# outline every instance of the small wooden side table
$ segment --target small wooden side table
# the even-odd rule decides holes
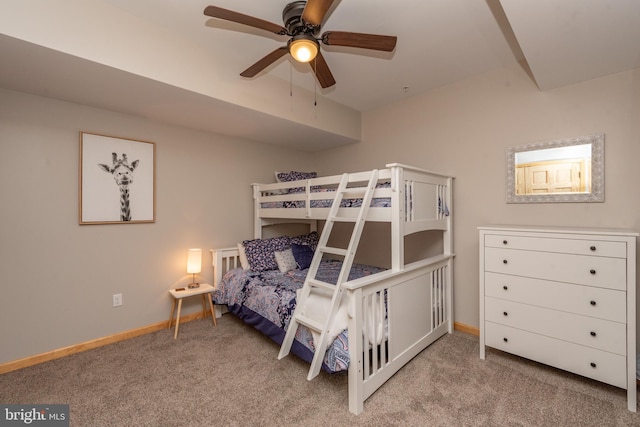
[[[206,317],[206,304],[205,299],[208,299],[214,327],[217,326],[212,300],[212,293],[215,289],[209,284],[201,284],[198,288],[191,289],[186,287],[171,289],[169,291],[173,298],[173,302],[169,322],[169,328],[171,328],[173,322],[175,306],[177,300],[178,304],[174,337],[176,340],[178,333],[182,302],[184,298],[200,295],[202,296],[203,313],[203,317]]]

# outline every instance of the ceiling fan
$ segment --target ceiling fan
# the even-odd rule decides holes
[[[205,7],[204,15],[246,25],[271,32],[280,35],[290,36],[286,46],[280,47],[271,52],[241,73],[242,77],[253,77],[286,54],[290,53],[294,59],[300,62],[310,63],[318,81],[322,88],[332,87],[336,82],[320,50],[320,43],[327,45],[351,47],[389,52],[393,51],[396,45],[397,37],[390,36],[338,31],[327,31],[318,36],[322,24],[327,12],[335,0],[310,0],[291,2],[285,6],[282,14],[284,26],[247,15],[214,6]]]

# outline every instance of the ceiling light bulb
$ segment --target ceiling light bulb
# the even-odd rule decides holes
[[[290,53],[296,61],[300,62],[305,63],[312,61],[317,55],[318,51],[318,45],[316,41],[312,39],[305,38],[301,38],[292,40],[289,45],[289,49]]]
[[[312,54],[310,50],[307,46],[300,46],[297,50],[295,56],[298,61],[303,62],[308,62],[311,58]]]

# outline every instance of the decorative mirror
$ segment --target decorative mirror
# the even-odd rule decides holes
[[[594,135],[527,144],[507,149],[506,169],[506,187],[507,203],[587,202],[604,202],[604,134]]]

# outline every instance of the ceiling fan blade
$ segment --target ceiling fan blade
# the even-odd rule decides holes
[[[337,31],[329,31],[322,34],[322,42],[327,45],[344,46],[391,52],[395,49],[397,38],[396,36],[390,36],[369,34]]]
[[[331,6],[335,0],[308,0],[303,12],[302,18],[306,23],[317,26],[321,25],[328,10]]]
[[[337,84],[323,56],[319,51],[316,57],[313,61],[309,63],[314,71],[317,79],[320,84],[322,88],[327,88]]]
[[[288,47],[284,46],[277,49],[273,51],[264,57],[248,68],[240,74],[243,77],[253,77],[273,63],[288,53]]]
[[[271,32],[277,34],[286,35],[287,31],[284,27],[258,18],[214,6],[209,6],[204,9],[204,14],[208,16],[246,25]]]

